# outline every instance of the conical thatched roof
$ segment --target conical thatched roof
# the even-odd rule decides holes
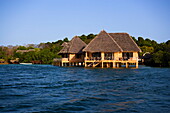
[[[141,52],[140,48],[137,45],[133,40],[128,33],[108,33],[103,30],[83,49],[83,51],[92,52],[120,52],[127,51],[125,52],[130,51]]]
[[[118,52],[123,51],[121,48],[111,36],[103,30],[87,45],[83,50],[83,51],[94,52]]]
[[[86,43],[81,40],[78,36],[74,36],[76,37],[73,37],[71,41],[64,44],[62,45],[65,47],[62,48],[58,54],[69,53],[82,53],[82,49],[86,46]]]
[[[68,53],[70,45],[68,41],[67,44],[60,45],[63,46],[63,47],[58,54],[61,54]]]
[[[141,50],[134,41],[128,33],[108,33],[117,43],[122,49],[124,51],[132,51],[141,52]]]

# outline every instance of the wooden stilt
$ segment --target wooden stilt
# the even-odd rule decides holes
[[[101,64],[103,69],[103,62]]]
[[[130,67],[127,65],[129,65],[127,61],[126,64],[126,68]]]
[[[117,68],[119,68],[119,63],[117,63]]]
[[[107,65],[107,69],[109,66],[108,61],[106,65]]]
[[[85,61],[84,64],[86,68],[87,66],[86,62]]]
[[[136,68],[138,68],[138,60],[136,63]]]
[[[94,63],[93,61],[92,67],[96,67],[94,65]]]
[[[113,68],[115,68],[115,62],[113,62]]]

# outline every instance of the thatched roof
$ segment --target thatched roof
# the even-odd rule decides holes
[[[70,42],[66,42],[68,43],[63,45],[64,46],[60,51],[58,54],[71,53],[82,53],[82,48],[83,50],[86,45],[86,43],[81,40],[78,36],[77,36],[73,37],[73,38]]]
[[[83,51],[94,52],[117,52],[130,51],[141,52],[140,48],[137,45],[130,36],[129,34],[125,33],[108,33],[103,30],[83,49]]]
[[[67,45],[68,43],[69,42],[64,42],[61,46],[63,47]]]
[[[124,51],[132,51],[141,52],[141,50],[131,37],[128,33],[108,33],[117,43],[122,49]]]
[[[121,47],[117,44],[115,40],[107,33],[103,30],[87,45],[83,50],[83,51],[94,52],[118,52],[122,51]]]

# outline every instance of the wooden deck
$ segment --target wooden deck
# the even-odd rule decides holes
[[[84,60],[80,59],[74,60],[70,60],[67,58],[55,59],[55,64],[53,65],[62,66],[74,66],[89,67],[97,67],[106,68],[104,67],[109,68],[118,68],[122,67],[129,68],[131,66],[136,67],[134,68],[138,68],[138,58],[134,58],[126,59],[126,60],[121,58],[107,59],[109,58],[105,59],[104,59],[97,57],[99,58],[94,58],[90,57],[92,58],[85,58]]]
[[[131,65],[135,65],[136,68],[138,68],[138,58],[134,58],[128,59],[126,60],[121,58],[107,59],[103,59],[103,60],[100,58],[86,58],[85,61],[85,67],[99,67],[104,68],[102,67],[112,68],[110,67],[114,68],[118,68],[121,67],[125,65],[126,69],[127,68]]]

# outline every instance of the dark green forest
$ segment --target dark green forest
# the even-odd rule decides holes
[[[28,63],[34,61],[40,61],[44,64],[52,64],[54,58],[60,58],[62,57],[57,54],[62,48],[62,43],[70,41],[67,39],[69,38],[64,38],[63,40],[59,40],[55,42],[51,42],[36,44],[29,44],[26,46],[0,46],[0,62],[6,62],[10,63],[11,60],[16,60],[14,59],[19,58],[19,62],[23,62]],[[156,41],[148,39],[149,38],[137,37],[139,38],[132,37],[132,38],[137,44],[141,49],[142,51],[143,52],[139,53],[141,58],[146,58],[142,55],[147,52],[150,56],[145,60],[144,64],[149,66],[164,67],[170,67],[170,40],[166,41],[168,42],[157,43]],[[88,35],[83,35],[79,36],[84,42],[88,44],[96,35],[94,34],[90,34]],[[25,50],[28,52],[16,52],[19,50]],[[28,51],[30,50],[35,50],[33,51]]]

